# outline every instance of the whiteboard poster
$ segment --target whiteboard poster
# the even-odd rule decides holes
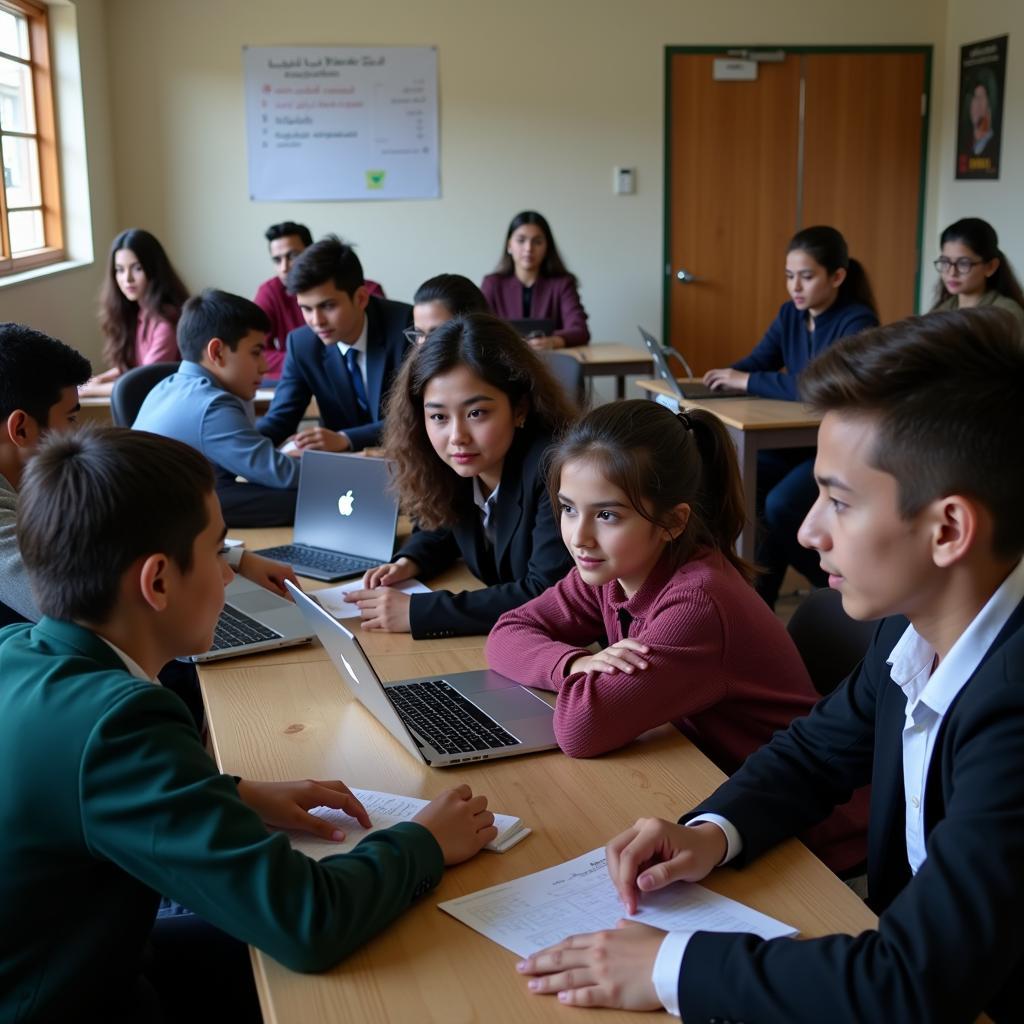
[[[325,200],[437,198],[440,194],[436,47],[289,47],[243,47],[250,196],[255,200]]]

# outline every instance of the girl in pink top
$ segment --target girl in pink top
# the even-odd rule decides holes
[[[108,382],[135,366],[180,359],[175,332],[181,308],[188,296],[188,292],[169,260],[160,242],[150,233],[141,229],[127,229],[115,238],[110,249],[107,274],[100,294],[100,320],[104,341],[104,356],[110,368],[93,379],[93,383]]]
[[[554,449],[548,481],[564,541],[577,564],[561,582],[498,620],[487,642],[488,665],[517,681],[557,692],[553,725],[561,748],[572,757],[590,757],[619,747],[652,728],[671,721],[728,773],[781,728],[810,709],[818,697],[786,629],[751,587],[752,569],[733,552],[743,521],[742,491],[733,445],[717,417],[697,409],[677,416],[654,402],[635,400],[602,405],[579,422]],[[831,825],[823,839],[831,867],[843,871],[863,861],[866,802]]]

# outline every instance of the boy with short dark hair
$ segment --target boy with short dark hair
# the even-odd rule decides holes
[[[367,837],[352,853],[315,862],[291,849],[287,837],[266,827],[303,828],[338,840],[331,826],[307,812],[319,804],[343,808],[367,825],[366,812],[341,782],[266,783],[238,780],[216,771],[181,701],[151,680],[169,658],[208,648],[230,573],[222,556],[225,531],[208,463],[194,448],[150,434],[114,428],[47,440],[25,470],[17,534],[44,618],[37,626],[14,625],[0,631],[0,775],[10,782],[0,792],[0,1019],[107,1020],[178,1019],[212,1005],[225,1021],[241,1019],[240,1007],[223,996],[241,990],[223,958],[224,933],[259,947],[296,971],[323,971],[375,933],[438,882],[443,866],[473,855],[496,835],[484,800],[463,787],[437,798],[413,821]],[[189,970],[169,965],[157,924],[156,959],[143,975],[142,950],[153,927],[160,892],[210,922],[181,947],[190,957]]]
[[[178,324],[178,345],[184,359],[177,371],[157,384],[145,399],[133,427],[181,440],[202,452],[216,468],[218,493],[226,523],[231,527],[283,526],[293,523],[301,462],[280,452],[255,426],[250,406],[266,370],[265,351],[268,317],[251,301],[213,288],[187,300]],[[246,483],[235,481],[241,475]]]
[[[861,665],[840,688],[755,754],[708,799],[676,824],[644,818],[608,845],[609,870],[629,913],[643,894],[678,880],[699,881],[719,864],[741,865],[822,818],[857,787],[872,782],[868,865],[869,903],[880,915],[877,931],[797,942],[726,933],[670,933],[632,926],[569,940],[518,965],[536,992],[557,992],[566,1004],[669,1010],[689,1021],[974,1021],[983,1010],[996,1022],[1020,1020],[1024,999],[1024,490],[1019,448],[1024,431],[1024,347],[1018,329],[1003,311],[978,309],[902,321],[840,342],[810,365],[801,380],[801,395],[824,414],[814,469],[820,495],[800,530],[801,543],[816,550],[847,613],[860,620],[886,617]]]
[[[382,427],[383,404],[394,376],[408,352],[404,331],[412,322],[412,306],[370,295],[359,258],[351,247],[332,234],[303,251],[288,274],[288,291],[295,295],[307,325],[289,334],[283,371],[271,407],[256,426],[279,444],[296,431],[312,396],[317,399],[321,425],[295,433],[294,439],[298,455],[306,448],[330,451],[356,451],[379,443]]]

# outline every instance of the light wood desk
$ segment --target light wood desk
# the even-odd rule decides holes
[[[83,422],[92,422],[102,425],[109,425],[113,422],[111,413],[110,392],[113,384],[98,386],[89,393],[80,396],[81,410],[79,419]],[[254,401],[254,408],[257,415],[267,413],[275,391],[269,388],[259,388]],[[303,419],[319,419],[319,411],[315,398],[312,398]]]
[[[329,661],[280,653],[211,663],[199,666],[212,743],[221,769],[253,779],[340,778],[351,785],[428,797],[463,781],[489,797],[492,809],[522,817],[535,833],[505,855],[485,853],[447,872],[440,887],[335,969],[317,977],[293,973],[254,949],[253,964],[265,1022],[371,1021],[466,1021],[511,1022],[565,1020],[566,1011],[556,1000],[530,996],[513,966],[517,958],[438,910],[436,903],[554,865],[600,846],[639,816],[675,817],[710,792],[725,776],[670,725],[651,731],[621,751],[594,760],[574,761],[557,751],[435,771],[417,762],[351,697]],[[852,893],[798,842],[788,842],[741,873],[723,869],[709,880],[710,887],[793,924],[807,937],[838,931],[855,933],[873,927],[876,919]],[[465,646],[442,649],[401,636],[376,649],[374,635],[362,634],[376,669],[384,680],[485,667],[482,637],[462,638]],[[599,1019],[636,1023],[636,1016],[606,1012]]]
[[[761,450],[815,446],[821,416],[802,403],[753,397],[744,398],[686,400],[682,403],[687,408],[697,408],[713,413],[725,426],[736,447],[744,494],[746,526],[740,537],[739,555],[753,562],[755,554],[757,457]],[[636,385],[651,398],[661,396],[679,403],[678,397],[664,382],[657,380],[639,380]]]
[[[616,398],[621,399],[625,397],[625,376],[631,374],[646,374],[652,371],[651,356],[639,347],[616,342],[599,342],[583,346],[569,347],[554,351],[570,356],[581,363],[583,377],[616,376]]]

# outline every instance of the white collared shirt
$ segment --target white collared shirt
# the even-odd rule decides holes
[[[122,650],[103,636],[96,634],[120,659],[129,673],[135,678],[158,685],[161,685],[158,680],[147,675],[138,663]]]
[[[368,333],[369,317],[364,313],[362,330],[357,340],[351,344],[341,341],[336,343],[343,362],[349,349],[355,349],[357,353],[356,361],[363,381],[364,387],[368,392],[367,367]]]
[[[907,699],[906,720],[902,735],[905,808],[905,834],[909,865],[915,875],[927,857],[924,833],[924,801],[929,766],[944,716],[1024,597],[1024,559],[1011,572],[949,650],[933,673],[936,650],[910,625],[887,658],[893,683],[902,689]],[[660,946],[651,977],[658,997],[667,1011],[679,1017],[678,984],[686,948],[693,931],[670,932]],[[718,815],[703,815],[688,822],[712,821],[726,832],[728,853],[721,863],[731,860],[742,850],[742,840],[734,826]]]
[[[483,495],[479,477],[473,477],[473,500],[480,511],[483,530],[486,538],[491,547],[495,546],[496,528],[494,516],[500,483],[485,499]]]

